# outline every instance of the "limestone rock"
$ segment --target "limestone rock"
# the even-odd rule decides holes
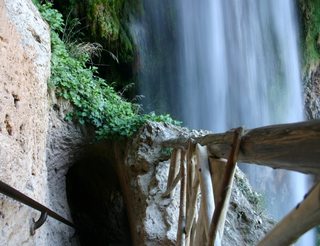
[[[305,86],[304,84],[305,90],[304,88],[305,100],[305,105],[306,115],[308,119],[319,119],[320,117],[320,64],[319,64],[315,67],[310,69],[309,74],[306,75],[304,81]]]
[[[41,203],[47,204],[47,169],[45,161],[45,151],[48,120],[47,101],[47,82],[50,72],[50,46],[49,27],[42,19],[30,0],[0,0],[0,48],[1,52],[0,81],[0,179]],[[46,224],[34,236],[30,236],[30,229],[31,219],[39,216],[38,212],[0,194],[0,245],[47,245]]]
[[[47,166],[48,192],[48,198],[50,206],[55,211],[69,220],[72,221],[66,193],[66,176],[69,169],[82,155],[86,147],[93,139],[93,133],[89,129],[74,123],[65,121],[64,118],[67,112],[69,112],[72,108],[69,103],[63,100],[58,100],[52,91],[49,102],[49,126],[47,138],[47,145],[46,152],[47,158],[46,162]],[[63,224],[55,220],[50,220],[48,223],[49,227],[48,231],[51,236],[50,239],[50,245],[78,245],[74,229]]]

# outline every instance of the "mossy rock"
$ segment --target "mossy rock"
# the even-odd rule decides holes
[[[133,1],[115,0],[87,0],[81,1],[69,0],[67,1],[57,0],[56,3],[58,9],[63,13],[66,19],[71,14],[71,18],[77,18],[81,21],[82,25],[81,29],[85,32],[85,37],[89,39],[90,42],[98,42],[102,44],[104,48],[115,55],[120,63],[125,63],[132,62],[135,52],[135,47],[127,26],[129,18],[133,11],[137,10],[136,6],[137,2]]]
[[[135,81],[135,71],[134,66],[136,55],[136,48],[130,33],[128,25],[130,16],[140,10],[141,0],[135,0],[130,1],[120,0],[85,0],[81,1],[71,0],[54,0],[55,6],[63,14],[68,29],[68,22],[72,22],[72,19],[76,18],[80,20],[81,25],[71,31],[77,33],[76,37],[78,41],[80,39],[84,42],[98,43],[102,45],[103,49],[100,56],[92,59],[93,64],[98,67],[99,76],[109,81],[115,81],[114,86],[117,91],[124,91],[127,98],[132,99],[136,93],[136,87],[133,86],[129,89],[125,89]],[[78,32],[84,34],[79,37]]]
[[[320,0],[299,0],[299,8],[301,24],[302,32],[302,43],[303,61],[305,70],[308,70],[308,68],[312,67],[320,62],[320,50],[319,48],[320,42],[319,38],[320,34],[320,12],[318,11],[320,8]]]

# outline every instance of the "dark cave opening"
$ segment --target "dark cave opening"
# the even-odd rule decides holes
[[[104,158],[87,156],[74,164],[68,171],[66,180],[68,201],[74,222],[77,227],[77,233],[81,246],[124,245],[131,245],[129,224],[125,206],[116,172],[113,167],[112,163]]]

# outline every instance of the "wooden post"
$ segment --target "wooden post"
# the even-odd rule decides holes
[[[222,182],[220,186],[221,190],[219,193],[222,196],[220,196],[215,209],[210,226],[208,246],[217,246],[221,245],[224,228],[225,220],[229,204],[234,175],[235,174],[236,162],[239,151],[241,137],[243,132],[243,128],[239,128],[234,131],[234,136],[232,146],[226,166]]]
[[[294,242],[303,234],[315,226],[320,224],[320,183],[318,183],[309,193],[307,197],[291,212],[272,229],[258,245],[259,246],[275,246],[290,245]]]
[[[201,202],[199,211],[199,215],[196,223],[196,227],[194,233],[195,235],[191,238],[193,238],[192,243],[193,246],[200,245],[206,245],[208,239],[207,238],[206,232],[205,229],[205,220],[206,214],[204,204],[205,203]]]
[[[201,204],[204,208],[204,222],[203,220],[206,236],[206,238],[208,238],[211,219],[215,208],[214,204],[214,199],[212,187],[211,176],[209,167],[209,163],[207,151],[207,148],[198,144],[196,146],[197,164],[198,164],[197,168],[199,173],[200,180],[201,196]]]
[[[181,177],[180,173],[179,172],[179,167],[178,163],[181,158],[181,150],[179,149],[174,149],[171,155],[170,163],[169,172],[166,191],[162,195],[162,197],[173,196],[173,191]]]
[[[216,158],[209,158],[210,168],[212,180],[213,189],[214,195],[215,205],[217,205],[217,202],[220,198],[222,196],[221,191],[221,187],[226,167],[227,160],[226,159]]]
[[[185,150],[181,150],[180,165],[181,182],[180,183],[180,202],[179,217],[177,235],[177,246],[184,246],[185,244],[185,224],[186,204],[186,180],[185,167],[185,163],[186,155]]]
[[[188,244],[191,238],[191,230],[194,224],[195,219],[196,205],[199,187],[199,178],[195,171],[194,155],[194,151],[195,147],[190,143],[188,148],[187,155],[187,187],[186,210],[187,208],[186,215],[186,225],[185,229],[186,237],[186,241]]]

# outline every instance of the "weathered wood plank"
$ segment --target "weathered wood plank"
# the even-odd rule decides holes
[[[185,244],[185,236],[184,229],[185,225],[186,207],[186,173],[185,168],[186,154],[185,150],[181,150],[180,165],[180,173],[181,177],[180,188],[180,196],[179,215],[178,223],[177,236],[177,241],[176,245],[179,246],[184,246]]]
[[[202,146],[198,144],[196,145],[197,167],[198,175],[199,175],[201,194],[201,204],[204,208],[204,219],[203,223],[205,228],[206,238],[208,238],[211,219],[213,215],[215,207],[214,197],[213,193],[211,175],[209,167],[209,163],[207,149],[205,146]]]
[[[310,121],[291,124],[274,125],[270,126],[253,129],[246,132],[241,141],[240,152],[238,158],[239,162],[251,163],[270,166],[269,167],[286,169],[298,171],[306,173],[320,173],[320,120],[315,121]],[[210,153],[219,157],[226,157],[228,154],[230,149],[230,145],[213,143],[208,144],[208,146]],[[226,133],[223,139],[230,143],[231,138],[230,133]]]
[[[309,192],[309,195],[291,212],[272,229],[262,240],[257,246],[275,246],[290,245],[296,241],[299,237],[312,228],[320,223],[320,182]]]
[[[251,129],[246,131],[241,140],[240,151],[238,158],[238,162],[259,164],[269,166],[273,168],[278,168],[292,170],[307,173],[320,174],[320,120],[307,121],[289,124],[272,125],[258,128]],[[193,139],[193,143],[199,143],[207,146],[211,156],[219,158],[227,158],[231,148],[233,135],[233,131],[219,134],[209,134],[205,136]],[[168,141],[163,145],[185,145],[186,139],[181,138]]]

